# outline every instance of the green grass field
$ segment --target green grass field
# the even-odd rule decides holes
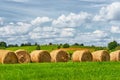
[[[24,46],[20,47],[10,47],[5,49],[14,51],[20,49],[24,49],[28,51],[29,52],[34,51],[32,50],[36,50],[36,46]],[[40,49],[41,47],[41,50],[46,50],[50,52],[51,51],[55,49],[57,49],[57,45],[41,45]]]
[[[0,64],[0,80],[120,80],[120,62],[78,62],[75,63],[71,62],[68,62],[64,63],[38,63],[20,64]],[[7,48],[5,49],[14,51],[20,49],[24,49],[28,51],[29,53],[37,48],[35,47],[37,46],[24,46],[22,47],[13,47]],[[98,50],[102,48],[96,47],[85,47],[75,46],[71,46],[69,51],[69,49],[68,48],[68,52],[72,52],[76,49],[86,49],[86,48],[91,50],[92,51]],[[46,50],[50,52],[51,51],[55,49],[57,49],[57,45],[41,45],[41,50]]]
[[[72,53],[77,50],[88,49],[92,52],[98,50],[102,49],[106,50],[106,48],[104,47],[100,48],[102,47],[96,47],[82,46],[71,46],[68,48],[64,48],[67,52]],[[29,53],[34,50],[36,50],[36,46],[21,46],[23,47],[19,46],[21,47],[11,47],[5,48],[5,49],[14,51],[20,49],[24,49],[28,51]],[[58,47],[57,49],[58,45],[40,45],[41,50],[46,50],[50,52],[53,50],[58,49]],[[62,49],[63,49],[63,48],[62,47]]]
[[[38,63],[22,64],[1,64],[0,67],[0,80],[120,80],[120,62],[80,62],[78,63],[69,62],[65,63]]]

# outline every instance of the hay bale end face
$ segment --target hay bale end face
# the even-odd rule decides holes
[[[101,61],[99,62],[104,61],[110,61],[110,56],[108,52],[109,51],[103,50],[98,50],[100,51],[96,51],[92,53],[93,59],[93,61]]]
[[[7,50],[0,50],[0,63],[5,64],[11,64],[18,63],[18,61],[17,57],[14,52]]]
[[[51,57],[51,61],[54,62],[67,62],[69,59],[69,55],[66,51],[60,50],[55,50],[50,53]]]
[[[31,55],[31,61],[34,62],[51,62],[51,57],[48,51],[42,50],[36,50],[32,52],[31,51],[30,57]]]
[[[72,56],[72,61],[75,62],[81,62],[92,61],[93,57],[92,59],[92,55],[90,51],[86,50],[83,50],[79,51],[75,51]]]
[[[18,50],[16,51],[15,52],[16,55],[18,59],[19,64],[20,63],[27,63],[31,62],[29,53],[25,50]]]
[[[120,50],[116,50],[118,51],[111,52],[110,55],[110,61],[120,61]]]

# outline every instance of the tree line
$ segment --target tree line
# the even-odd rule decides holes
[[[7,43],[3,41],[1,41],[0,44],[0,48],[14,47],[23,46],[34,46],[32,45],[37,46],[36,49],[39,50],[40,50],[40,45],[36,43],[32,44],[30,42],[26,43],[21,43],[20,45],[16,44],[8,44],[7,46]],[[118,43],[116,42],[118,41],[112,41],[108,43],[107,48],[110,50],[112,50],[116,48],[120,49],[120,44]],[[58,49],[62,47],[63,48],[69,48],[70,46],[70,44],[66,43],[64,44],[60,44],[58,45]],[[84,46],[83,42],[82,44],[76,43],[75,43],[71,46]],[[51,43],[47,44],[50,45],[54,45]],[[93,44],[91,47],[95,47]]]

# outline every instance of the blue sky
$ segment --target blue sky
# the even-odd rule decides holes
[[[0,0],[0,41],[5,41],[9,44],[19,44],[29,42],[34,43],[36,42],[42,44],[47,44],[51,42],[54,43],[68,43],[72,44],[77,42],[78,43],[84,43],[85,45],[89,45],[106,46],[108,42],[115,40],[120,43],[120,0]]]

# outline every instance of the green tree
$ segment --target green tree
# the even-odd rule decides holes
[[[18,44],[15,44],[15,47],[18,47]]]
[[[40,50],[41,49],[39,44],[38,46],[37,44],[36,49],[36,50]]]
[[[79,46],[79,44],[77,43],[72,44],[75,46]]]
[[[38,44],[36,41],[34,45],[37,46]]]
[[[118,45],[119,44],[115,41],[111,41],[113,42],[108,43],[108,49],[110,50],[115,49]]]
[[[59,44],[57,48],[60,49],[61,47]]]
[[[18,47],[18,44],[10,44],[6,47]]]
[[[7,47],[7,43],[2,41],[1,43],[0,41],[0,47],[2,47],[6,48]]]
[[[66,42],[63,46],[63,48],[69,48],[71,46],[67,43]]]
[[[21,46],[25,46],[25,44],[23,43],[21,43]]]
[[[52,45],[52,43],[49,43],[49,45]]]
[[[83,42],[82,44],[81,42],[80,46],[84,46]]]

